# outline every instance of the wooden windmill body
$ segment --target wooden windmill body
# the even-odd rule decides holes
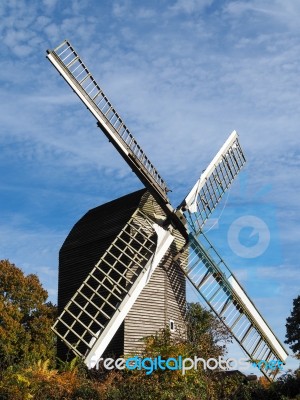
[[[166,219],[166,215],[150,193],[145,189],[143,189],[97,207],[87,212],[73,227],[60,250],[59,265],[58,312],[61,313],[76,291],[95,265],[135,212],[139,211],[147,216],[154,222],[161,223]],[[186,304],[186,279],[183,271],[178,264],[173,262],[173,258],[184,245],[184,239],[179,232],[174,233],[175,239],[163,259],[152,274],[149,280],[119,328],[112,338],[104,354],[118,357],[125,354],[138,354],[142,351],[145,338],[155,334],[166,327],[170,329],[171,335],[185,338],[186,332],[184,319]],[[58,340],[58,355],[60,359],[66,359],[70,349],[62,342]]]

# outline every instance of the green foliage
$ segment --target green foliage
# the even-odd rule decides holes
[[[36,275],[25,276],[21,270],[7,261],[0,261],[0,400],[121,400],[125,399],[140,400],[265,400],[300,400],[300,372],[287,373],[271,384],[262,378],[259,382],[248,382],[243,375],[229,375],[199,368],[188,370],[182,376],[182,371],[158,370],[149,375],[142,370],[133,370],[113,371],[97,374],[87,370],[81,359],[76,357],[68,362],[60,362],[58,369],[54,369],[55,341],[50,329],[57,309],[51,304],[47,303],[47,292],[43,289]],[[172,357],[192,357],[215,358],[226,353],[226,343],[232,340],[226,329],[211,313],[201,308],[199,304],[190,303],[187,308],[187,339],[173,337],[167,328],[145,340],[145,350],[141,357],[153,357],[160,356],[165,359]],[[294,320],[288,320],[294,330]],[[291,316],[297,318],[296,312]],[[294,308],[298,307],[296,302]]]
[[[293,301],[293,309],[291,313],[291,316],[287,318],[286,328],[287,330],[285,343],[289,344],[290,347],[296,355],[300,358],[300,295],[295,299]]]
[[[217,358],[217,357],[225,354],[226,350],[226,343],[233,341],[228,330],[221,321],[220,321],[210,312],[202,308],[199,303],[188,303],[187,306],[186,320],[187,328],[187,341],[186,343],[189,348],[189,352],[192,356],[196,355],[205,358]]]
[[[3,371],[0,386],[0,400],[28,400],[32,399],[47,400],[120,400],[126,399],[139,400],[200,400],[285,400],[290,399],[299,400],[299,374],[288,373],[272,384],[256,382],[249,382],[241,375],[228,376],[212,372],[208,373],[202,370],[196,371],[192,370],[186,371],[186,375],[182,375],[180,371],[157,371],[148,376],[142,371],[111,371],[101,380],[89,377],[86,370],[82,366],[80,360],[76,359],[65,364],[65,369],[57,370],[51,368],[49,360],[44,361],[40,360],[29,367],[10,367]],[[167,355],[177,351],[182,351],[184,344],[173,342],[169,332],[162,332],[150,340],[147,345],[147,354],[150,355],[152,346],[154,350],[154,357],[159,351],[159,342],[162,346],[162,351]]]
[[[56,309],[51,303],[46,303],[48,295],[46,290],[43,289],[37,276],[32,274],[25,276],[22,271],[13,264],[6,260],[0,260],[0,371],[12,365],[23,363],[31,363],[41,358],[54,360],[55,350],[55,336],[51,333],[50,327],[54,320]]]
[[[280,377],[279,379],[270,386],[270,392],[274,395],[273,400],[277,400],[278,393],[279,395],[278,400],[282,400],[283,397],[291,399],[296,399],[296,398],[300,399],[300,370],[293,372],[289,372]]]

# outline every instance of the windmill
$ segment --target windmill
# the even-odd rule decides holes
[[[61,340],[61,344],[83,359],[87,366],[92,367],[107,349],[119,350],[120,354],[138,349],[138,338],[169,322],[171,331],[184,333],[185,279],[190,282],[214,313],[228,329],[251,360],[285,361],[288,354],[259,312],[221,256],[203,232],[203,226],[245,163],[245,158],[235,130],[229,137],[191,190],[178,207],[173,207],[169,201],[167,185],[129,130],[69,41],[65,40],[56,49],[47,51],[47,57],[96,119],[99,127],[144,185],[145,189],[133,193],[89,211],[72,229],[60,252],[59,289],[59,315],[52,329]],[[262,368],[262,372],[271,380],[274,376],[274,371]]]

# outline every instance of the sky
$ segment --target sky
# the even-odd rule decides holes
[[[28,273],[37,273],[52,302],[56,302],[58,259],[59,249],[71,228],[89,209],[141,188],[141,183],[96,126],[96,122],[45,57],[47,49],[53,49],[66,39],[71,42],[144,150],[172,190],[170,197],[174,206],[179,204],[232,131],[237,130],[247,161],[247,165],[219,206],[205,228],[206,233],[281,341],[285,340],[285,324],[292,308],[292,302],[299,294],[300,281],[298,248],[300,239],[300,212],[299,191],[300,143],[298,129],[300,117],[299,87],[300,51],[300,3],[293,0],[194,0],[110,1],[9,0],[0,2],[0,120],[1,172],[0,191],[0,257],[11,261]],[[299,364],[289,356],[286,368],[295,368]],[[195,296],[189,288],[189,299]]]

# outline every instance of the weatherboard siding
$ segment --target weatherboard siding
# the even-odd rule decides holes
[[[144,344],[144,339],[169,326],[171,319],[175,324],[175,331],[171,334],[180,338],[185,338],[186,334],[186,329],[184,321],[186,306],[186,285],[185,276],[181,268],[173,262],[173,258],[183,246],[185,242],[180,233],[174,230],[173,234],[175,238],[164,258],[154,272],[149,281],[125,319],[124,324],[124,354],[137,354],[142,352]],[[160,217],[165,217],[164,212],[155,201],[152,196],[147,193],[143,196],[140,208],[147,214],[159,223]]]
[[[93,209],[86,213],[73,227],[60,250],[59,261],[59,271],[58,308],[60,313],[100,258],[128,221],[137,208],[141,209],[144,213],[151,217],[154,222],[160,224],[165,215],[160,207],[149,193],[143,189]],[[186,286],[184,274],[180,268],[171,261],[173,257],[183,245],[184,241],[179,232],[173,231],[175,239],[167,253],[138,298],[106,350],[104,356],[112,355],[117,356],[124,354],[135,354],[141,351],[144,345],[143,338],[154,334],[158,331],[169,325],[170,320],[174,320],[176,329],[174,335],[185,336],[185,330],[184,322]],[[65,360],[70,352],[62,342],[58,339],[58,357]]]
[[[147,191],[143,189],[120,198],[90,210],[74,225],[62,246],[59,255],[58,303],[58,313],[60,314],[65,306],[74,294],[84,280],[115,238],[126,224],[140,203],[142,197]],[[113,340],[114,344],[108,348],[108,352],[115,352],[119,354],[123,354],[123,335],[124,330],[122,326],[116,334],[118,339]],[[58,353],[58,357],[64,361],[68,358],[70,351],[61,340],[58,339],[57,347]]]

